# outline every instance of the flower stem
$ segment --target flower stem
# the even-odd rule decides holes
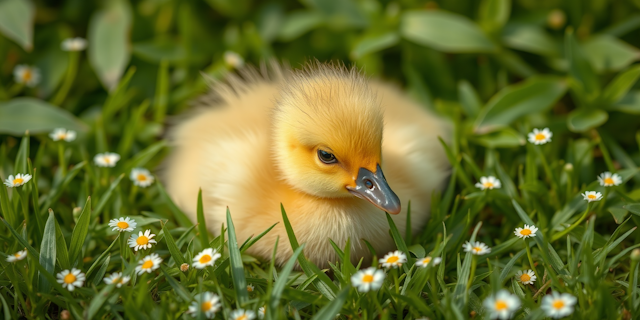
[[[70,51],[69,62],[65,78],[63,83],[59,90],[51,102],[54,105],[59,106],[64,100],[71,87],[76,76],[79,58],[79,52],[75,51]]]
[[[470,277],[467,284],[465,295],[465,297],[468,296],[468,291],[472,283],[475,276],[475,274],[477,263],[477,257],[476,255],[472,255],[472,260],[470,273]]]
[[[542,281],[533,262],[533,261],[530,248],[528,244],[525,239],[525,246],[529,262],[531,268],[534,272],[535,275],[538,280],[538,281]]]
[[[552,189],[555,192],[551,192],[551,194],[555,203],[559,205],[559,200],[557,196],[557,192],[559,191],[559,188],[554,174],[542,151],[540,146],[538,146],[535,148],[540,159],[544,170],[551,183]]]
[[[610,187],[605,187],[604,194],[602,200],[598,206],[598,210],[597,208],[598,213],[602,213],[602,211],[605,205],[608,195],[610,191]]]
[[[552,241],[555,241],[563,237],[574,229],[581,223],[582,223],[587,216],[591,208],[591,203],[588,203],[586,210],[584,212],[580,218],[574,223],[570,226],[564,230],[556,234],[552,237]]]
[[[61,173],[61,177],[64,177],[66,174],[66,169],[67,169],[65,156],[65,152],[64,143],[60,141],[58,143],[58,150],[59,166]]]

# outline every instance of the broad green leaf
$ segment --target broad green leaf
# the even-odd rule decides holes
[[[477,118],[475,131],[478,133],[486,133],[508,125],[514,121],[526,115],[545,111],[552,107],[564,94],[567,88],[567,83],[560,78],[544,76],[530,78],[520,83],[508,86],[503,89],[495,95],[490,100]]]
[[[635,83],[640,75],[640,65],[637,65],[620,74],[615,78],[611,82],[605,89],[603,93],[603,99],[608,103],[615,103],[619,101],[622,97],[626,95],[630,88],[632,88]]]
[[[526,141],[518,132],[508,126],[497,131],[492,132],[472,137],[477,143],[484,146],[488,148],[511,148],[520,146],[525,145]]]
[[[461,15],[440,11],[422,11],[412,10],[404,13],[401,18],[400,32],[403,37],[409,40],[422,45],[428,46],[440,51],[456,53],[487,52],[492,52],[496,50],[496,46],[491,41],[480,29],[474,22]]]
[[[623,206],[623,208],[631,212],[636,215],[640,216],[640,203],[635,203],[631,204],[628,204]]]
[[[355,43],[350,53],[351,59],[358,59],[368,54],[372,53],[394,46],[399,43],[400,39],[399,35],[395,32],[388,32],[380,34],[374,34],[366,35]]]
[[[81,254],[83,245],[85,244],[91,220],[91,198],[89,197],[86,201],[82,211],[74,228],[72,233],[69,251],[69,256],[70,264],[73,266],[77,265],[79,259]]]
[[[569,65],[570,75],[580,87],[580,94],[586,96],[581,100],[588,101],[592,100],[599,95],[600,87],[597,76],[584,51],[579,45],[571,28],[568,28],[565,34],[565,57]]]
[[[30,0],[5,0],[0,2],[0,33],[16,42],[26,51],[31,51],[33,47],[33,35],[35,11],[35,7]]]
[[[19,97],[6,102],[0,103],[0,133],[10,134],[18,136],[22,136],[27,130],[32,134],[44,133],[49,132],[56,128],[64,128],[79,131],[86,131],[86,126],[82,123],[73,115],[67,111],[59,108],[44,101],[35,98],[27,97]]]
[[[480,21],[479,23],[486,32],[491,33],[501,28],[505,25],[509,18],[511,9],[511,0],[482,0],[480,3],[479,15]]]
[[[460,104],[465,112],[470,118],[474,118],[479,113],[482,106],[482,102],[479,97],[477,92],[469,82],[465,80],[461,80],[458,84],[458,93]]]
[[[509,23],[504,29],[502,35],[502,40],[506,46],[515,49],[536,54],[548,56],[558,56],[560,45],[542,28],[536,25],[513,23],[514,24]]]
[[[56,238],[55,217],[53,212],[50,208],[49,212],[49,216],[46,223],[44,231],[43,238],[40,248],[39,263],[46,271],[52,274],[54,273],[56,260]],[[43,274],[39,274],[39,292],[48,293],[51,287],[51,283]]]
[[[227,243],[229,251],[229,259],[231,267],[231,274],[235,291],[239,304],[242,305],[248,301],[248,296],[247,285],[244,273],[244,269],[238,245],[234,226],[229,209],[227,208],[226,216],[227,220],[227,229],[228,239]],[[207,240],[203,245],[209,242]]]
[[[617,224],[621,224],[629,213],[629,211],[621,207],[611,207],[607,209],[611,214]]]
[[[131,9],[127,1],[121,0],[114,0],[103,3],[106,5],[104,9],[100,10],[92,16],[89,23],[88,38],[88,56],[91,63],[103,85],[110,90],[114,89],[118,83],[130,59],[129,44],[129,30],[131,26]]]
[[[354,0],[305,0],[305,2],[315,9],[322,13],[325,17],[327,27],[338,31],[350,28],[359,28],[366,27],[368,23],[365,15],[361,11],[359,7]]]
[[[609,35],[603,34],[593,37],[583,44],[584,51],[588,60],[597,72],[600,73],[607,71],[616,71],[621,70],[640,58],[640,50],[624,42],[619,39]]]
[[[570,130],[577,132],[583,132],[588,130],[594,128],[598,127],[603,124],[608,120],[608,114],[606,111],[598,109],[592,110],[581,108],[572,111],[569,115],[567,119],[567,124]]]
[[[147,41],[137,42],[132,45],[132,51],[135,56],[153,63],[158,63],[162,61],[174,62],[182,62],[186,57],[186,52],[183,45],[177,45],[175,40],[167,38],[156,39]]]
[[[618,111],[631,114],[640,114],[640,90],[630,90],[625,96],[616,103],[608,108],[609,110]]]
[[[278,38],[283,41],[291,41],[312,30],[320,26],[324,21],[324,17],[320,12],[314,11],[308,11],[293,11],[286,16],[279,31]]]

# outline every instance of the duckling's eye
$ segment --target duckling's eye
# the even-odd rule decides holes
[[[318,149],[318,157],[323,163],[328,164],[336,163],[337,161],[336,157],[333,154],[323,150]]]

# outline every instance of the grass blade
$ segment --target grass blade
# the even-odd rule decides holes
[[[339,313],[348,296],[349,290],[348,288],[343,290],[337,295],[335,299],[328,304],[321,308],[311,319],[314,320],[331,320],[335,319],[337,314]]]
[[[175,261],[178,266],[179,266],[186,262],[179,248],[176,244],[176,243],[166,225],[166,223],[161,222],[162,228],[164,235],[164,239],[167,244],[167,246],[172,257]]]
[[[85,243],[88,232],[91,219],[92,212],[91,207],[91,199],[89,196],[86,201],[83,209],[73,230],[69,250],[69,260],[71,265],[73,266],[77,265],[82,249],[83,244]]]
[[[55,217],[53,211],[49,208],[49,216],[46,223],[40,250],[39,263],[47,272],[52,273],[54,272],[56,259],[56,238]],[[39,292],[47,293],[50,291],[51,285],[46,277],[41,274],[38,281],[39,287]]]
[[[229,257],[231,268],[231,274],[237,298],[240,306],[243,306],[248,300],[247,284],[245,278],[243,265],[236,237],[235,230],[229,209],[227,207],[227,225],[228,241]],[[209,242],[203,242],[206,244]]]
[[[204,216],[203,204],[202,197],[202,189],[199,189],[198,195],[197,210],[198,233],[201,243],[202,247],[205,248],[209,245],[208,233],[206,223]],[[228,209],[227,207],[227,212],[229,212]]]
[[[282,269],[273,287],[271,294],[269,306],[270,307],[266,308],[272,312],[277,309],[277,308],[280,303],[281,296],[289,279],[289,276],[293,268],[298,257],[301,253],[303,249],[304,245],[302,245],[295,250],[291,257]],[[276,315],[272,313],[272,319]]]
[[[122,174],[112,182],[106,192],[103,193],[102,197],[100,197],[99,201],[96,207],[93,211],[91,215],[94,218],[100,215],[100,214],[106,205],[112,194],[114,190],[118,185],[123,178],[125,174]]]

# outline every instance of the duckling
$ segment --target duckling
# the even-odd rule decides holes
[[[205,218],[210,231],[215,233],[226,220],[226,208],[230,210],[239,243],[259,234],[274,224],[279,224],[248,250],[250,254],[268,260],[279,237],[275,263],[282,265],[291,257],[292,251],[282,219],[280,205],[284,206],[299,243],[305,243],[305,256],[321,268],[338,259],[328,239],[343,247],[350,238],[352,260],[355,264],[362,258],[370,262],[371,253],[362,239],[368,240],[379,256],[395,248],[384,211],[390,213],[400,232],[404,233],[408,214],[401,209],[411,201],[411,231],[415,234],[422,230],[429,216],[430,200],[433,191],[440,189],[448,174],[448,162],[437,137],[448,138],[450,127],[447,122],[433,115],[392,85],[369,79],[355,68],[316,62],[296,71],[277,65],[258,70],[250,67],[228,78],[226,82],[212,85],[213,93],[204,97],[201,109],[175,125],[169,135],[173,150],[164,168],[164,178],[168,192],[177,205],[195,221],[198,189],[202,189]]]

